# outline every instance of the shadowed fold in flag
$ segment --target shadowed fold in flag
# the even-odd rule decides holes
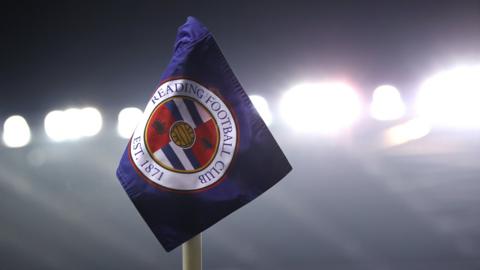
[[[211,33],[195,18],[189,17],[186,23],[179,28],[172,58],[161,78],[160,83],[147,103],[143,114],[124,152],[117,170],[117,176],[124,189],[147,224],[165,249],[170,251],[211,226],[240,207],[251,201],[278,182],[291,170],[291,166],[230,68]]]

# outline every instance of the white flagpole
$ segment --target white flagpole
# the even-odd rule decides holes
[[[183,270],[202,270],[202,237],[200,232],[199,234],[195,236],[188,241],[182,244],[182,258]]]

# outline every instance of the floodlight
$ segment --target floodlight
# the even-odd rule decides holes
[[[80,112],[82,117],[81,126],[81,132],[83,136],[90,137],[95,135],[99,133],[102,128],[103,122],[101,114],[98,109],[91,107],[82,108]]]
[[[464,128],[480,128],[480,66],[475,67],[462,67],[439,73],[425,81],[422,85],[417,95],[416,104],[416,109],[419,116],[431,122],[432,124],[440,126]]]
[[[67,140],[75,140],[81,138],[83,134],[84,124],[85,123],[83,117],[82,112],[80,109],[74,108],[70,108],[64,111],[64,119],[63,128],[65,129],[66,137],[67,135]]]
[[[118,115],[118,121],[117,130],[120,137],[125,138],[127,139],[131,137],[134,130],[143,113],[139,108],[132,107],[128,107],[121,110]]]
[[[335,134],[351,126],[358,119],[361,109],[361,102],[356,92],[348,85],[338,82],[329,82],[331,83],[302,84],[292,88],[283,95],[281,102],[281,113],[285,121],[296,131],[301,132],[327,134]]]
[[[96,108],[91,107],[87,107],[82,109],[72,108],[62,111],[58,110],[52,111],[45,116],[44,125],[46,134],[54,141],[58,141],[75,140],[84,137],[90,137],[98,134],[102,127],[103,122],[101,114]]]
[[[6,119],[4,123],[3,130],[3,140],[6,146],[12,148],[17,148],[25,146],[29,143],[31,138],[31,134],[29,126],[26,120],[22,116],[18,115],[13,115]]]
[[[62,141],[67,139],[68,137],[67,131],[65,128],[64,123],[66,122],[65,118],[65,114],[63,111],[55,110],[50,112],[46,115],[46,116],[44,120],[44,125],[45,131],[48,137],[49,137],[54,141]]]
[[[399,119],[404,116],[406,110],[405,105],[399,92],[394,86],[388,85],[381,85],[374,90],[370,107],[370,115],[375,119],[382,121],[386,121],[395,120]]]

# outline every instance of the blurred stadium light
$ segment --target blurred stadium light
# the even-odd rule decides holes
[[[123,109],[119,112],[118,117],[117,131],[120,137],[125,138],[127,139],[131,137],[134,130],[143,113],[139,108],[133,107],[128,107]]]
[[[249,97],[251,100],[254,106],[262,118],[265,122],[268,127],[272,124],[273,117],[269,107],[269,105],[266,99],[261,96],[257,95],[250,95]]]
[[[56,110],[48,113],[45,118],[44,122],[44,126],[46,134],[53,140],[56,141],[61,141],[66,139],[67,137],[66,131],[63,126],[64,121],[65,122],[64,118],[64,113],[65,112]]]
[[[420,138],[428,134],[432,126],[440,126],[470,128],[480,128],[480,66],[470,66],[457,68],[439,73],[426,80],[421,86],[416,98],[415,107],[418,118],[390,128],[384,133],[386,145],[396,145]],[[359,118],[363,105],[358,95],[351,86],[341,82],[303,83],[292,88],[284,94],[280,102],[280,114],[285,122],[294,130],[301,133],[326,134],[336,134],[349,127]],[[51,111],[45,118],[44,123],[45,131],[49,138],[57,142],[62,141],[73,140],[98,134],[102,128],[103,123],[102,116],[98,109],[91,107],[81,109],[73,108]],[[406,106],[398,89],[391,85],[380,85],[374,90],[369,110],[371,117],[381,121],[398,120],[405,116]],[[10,147],[21,147],[29,143],[31,136],[30,128],[23,117],[15,115],[5,121],[3,136],[4,144]],[[129,107],[121,110],[118,115],[117,133],[121,138],[129,138],[143,112],[139,108]],[[251,95],[250,99],[267,125],[272,125],[273,115],[266,99],[259,95]]]
[[[73,140],[85,137],[90,137],[99,133],[103,124],[101,113],[97,109],[90,107],[81,109],[71,108],[64,111],[55,110],[47,114],[44,121],[45,133],[54,141],[61,142],[59,141]]]
[[[361,111],[362,106],[359,98],[357,94],[349,85],[338,82],[326,82],[328,83],[302,84],[294,87],[285,93],[281,100],[281,114],[285,121],[289,125],[296,131],[305,133],[326,134],[336,134],[342,130],[352,125],[359,116]]]
[[[480,66],[474,66],[470,67],[461,67],[439,73],[426,80],[418,93],[416,101],[416,109],[419,116],[429,121],[434,125],[449,127],[466,128],[480,128]]]
[[[103,122],[102,116],[98,109],[91,107],[86,107],[88,108],[83,108],[81,111],[82,121],[80,121],[81,125],[81,134],[86,137],[89,137],[94,136],[100,132],[102,128]]]
[[[395,126],[385,131],[384,136],[384,146],[391,147],[397,145],[403,144],[408,142],[422,138],[429,134],[431,130],[431,128],[428,122],[419,118],[415,118],[410,120],[406,122]]]
[[[26,120],[22,116],[18,115],[13,115],[6,119],[4,123],[3,130],[3,140],[6,146],[12,148],[16,148],[26,146],[30,142],[31,136],[30,128]]]
[[[388,121],[395,120],[399,119],[405,115],[406,108],[398,89],[393,86],[389,85],[381,85],[376,88],[373,93],[372,100],[370,107],[370,114],[374,119],[382,121]]]

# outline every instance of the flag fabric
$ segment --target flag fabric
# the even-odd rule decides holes
[[[211,226],[240,207],[251,201],[278,182],[291,170],[291,166],[235,76],[209,30],[193,17],[189,17],[184,25],[179,28],[172,58],[160,79],[160,83],[149,100],[143,114],[124,152],[117,170],[117,177],[142,217],[165,249],[170,251]]]

